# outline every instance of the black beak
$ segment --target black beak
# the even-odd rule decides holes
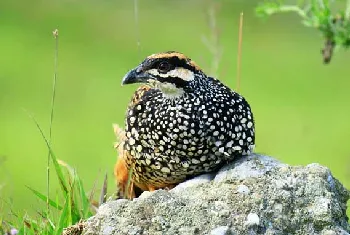
[[[150,78],[150,77],[147,73],[139,71],[138,72],[138,68],[134,68],[136,69],[131,70],[123,77],[122,81],[122,85],[128,84],[139,83],[147,83]]]

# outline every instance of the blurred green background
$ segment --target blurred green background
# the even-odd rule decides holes
[[[335,177],[350,188],[350,91],[350,52],[339,51],[328,66],[323,65],[320,52],[323,42],[317,32],[303,27],[298,17],[293,14],[275,16],[266,21],[255,16],[254,8],[259,1],[213,1],[187,0],[167,1],[157,0],[139,1],[139,31],[135,26],[133,1],[87,0],[57,0],[49,1],[1,0],[0,5],[0,197],[3,211],[10,209],[7,203],[11,198],[14,209],[32,213],[43,206],[25,186],[30,186],[42,192],[46,192],[46,176],[47,148],[36,126],[24,110],[33,114],[48,135],[54,64],[54,41],[52,30],[59,28],[59,53],[57,91],[53,129],[53,149],[58,157],[76,168],[87,189],[92,189],[96,181],[97,188],[101,186],[104,172],[108,172],[110,194],[115,188],[112,177],[113,166],[117,156],[113,148],[114,136],[111,123],[123,124],[125,109],[136,86],[120,87],[121,79],[128,70],[134,67],[147,55],[161,51],[174,50],[186,53],[209,73],[213,57],[202,41],[203,36],[211,37],[207,13],[214,3],[218,6],[217,23],[223,54],[218,73],[220,79],[231,88],[235,88],[239,12],[244,11],[244,18],[241,92],[251,104],[255,115],[257,136],[257,151],[270,155],[284,162],[295,165],[302,165],[317,162],[330,168]],[[58,187],[55,176],[51,173],[53,197]],[[141,53],[138,53],[136,39],[138,33],[141,41]]]

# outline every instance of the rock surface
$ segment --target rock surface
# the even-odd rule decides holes
[[[304,167],[282,164],[270,157],[254,154],[247,157],[239,159],[233,163],[224,167],[216,174],[208,174],[200,176],[179,185],[170,191],[160,190],[153,192],[145,192],[138,198],[131,201],[123,199],[108,202],[100,207],[97,214],[85,222],[83,234],[89,235],[94,234],[148,234],[152,235],[163,234],[209,234],[213,235],[246,234],[318,234],[325,235],[348,234],[350,229],[346,212],[346,203],[349,197],[349,192],[335,179],[327,168],[317,164],[311,164]]]

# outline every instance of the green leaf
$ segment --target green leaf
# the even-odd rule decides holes
[[[73,223],[77,222],[82,218],[87,218],[91,216],[92,214],[90,211],[90,202],[88,197],[87,196],[83,186],[82,180],[81,180],[76,172],[76,170],[66,163],[62,161],[59,161],[59,164],[67,169],[68,172],[73,181],[71,186],[71,190],[73,198],[74,198],[72,206]]]
[[[346,20],[350,20],[350,0],[347,0],[345,11],[344,15]]]
[[[255,10],[257,15],[261,17],[266,17],[278,12],[280,6],[281,5],[275,2],[267,2],[258,6]]]
[[[68,192],[68,185],[65,178],[64,177],[62,170],[52,149],[50,144],[43,131],[36,119],[31,114],[27,112],[31,119],[33,120],[41,134],[49,150],[51,158],[53,162],[54,167],[60,183],[64,197],[66,197],[66,196]]]
[[[82,214],[79,206],[81,204],[79,196],[80,196],[79,191],[76,185],[77,185],[76,178],[73,176],[76,174],[74,170],[73,174],[75,174],[72,176],[73,180],[70,191],[71,193],[71,218],[72,222],[70,223],[74,224],[78,222],[82,217]]]
[[[83,183],[79,176],[76,173],[76,178],[78,190],[80,194],[80,201],[82,204],[82,216],[84,219],[89,217],[93,215],[92,214],[90,210],[91,205],[90,202],[89,198],[87,196],[83,186]]]
[[[72,221],[72,200],[71,200],[72,198],[70,192],[69,194],[68,201],[67,206],[68,204],[68,211],[67,222],[66,227],[67,227],[73,224]]]
[[[56,227],[55,235],[61,235],[63,231],[63,229],[67,227],[72,224],[71,209],[71,197],[70,192],[68,192],[65,199],[65,203],[62,211],[61,212],[58,223]]]
[[[46,196],[42,194],[36,190],[28,186],[25,186],[30,190],[39,198],[45,202],[47,201],[47,196]],[[53,200],[49,199],[49,204],[53,207],[59,210],[62,210],[62,206],[61,206],[55,202]]]
[[[315,27],[315,25],[312,19],[310,18],[308,18],[302,21],[303,25],[305,25],[307,27]]]

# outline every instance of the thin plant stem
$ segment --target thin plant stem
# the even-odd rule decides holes
[[[216,16],[217,6],[214,5],[213,7],[209,9],[209,15],[210,23],[209,21],[211,31],[212,41],[213,55],[212,72],[214,75],[215,76],[219,76],[217,75],[220,59],[219,41],[218,26],[217,28]]]
[[[106,172],[105,174],[103,184],[100,196],[99,205],[99,206],[106,202],[107,196],[107,184],[108,176]]]
[[[209,9],[207,14],[208,16],[208,25],[210,30],[210,34],[209,37],[202,36],[202,41],[212,55],[212,61],[211,66],[210,75],[214,77],[218,77],[218,73],[220,62],[222,55],[222,49],[220,45],[220,31],[218,26],[216,17],[219,10],[220,5],[216,4],[215,4],[213,0],[212,3]]]
[[[50,118],[49,129],[49,133],[48,140],[50,145],[51,145],[52,131],[52,126],[54,114],[54,108],[56,93],[57,72],[58,68],[57,69],[58,59],[58,29],[53,30],[53,34],[55,41],[55,47],[54,64],[54,68],[53,85],[52,90],[51,109]],[[47,215],[49,215],[50,209],[49,201],[50,187],[50,166],[51,152],[49,149],[47,160],[47,199],[46,204],[47,208]]]
[[[242,49],[242,45],[243,27],[243,13],[242,11],[240,15],[239,30],[239,36],[238,45],[237,62],[237,76],[236,90],[238,93],[240,89],[241,77],[241,63]]]
[[[281,6],[277,9],[270,9],[267,11],[268,15],[271,15],[276,13],[279,12],[285,13],[286,12],[294,12],[303,18],[306,18],[307,16],[304,10],[302,10],[299,6],[287,5],[283,5],[285,6]]]
[[[345,17],[346,20],[350,20],[350,0],[347,0],[346,4]]]
[[[139,21],[138,4],[138,0],[134,0],[134,11],[135,27],[135,31],[137,47],[138,55],[140,61],[141,59],[141,45],[140,38],[139,25]]]

